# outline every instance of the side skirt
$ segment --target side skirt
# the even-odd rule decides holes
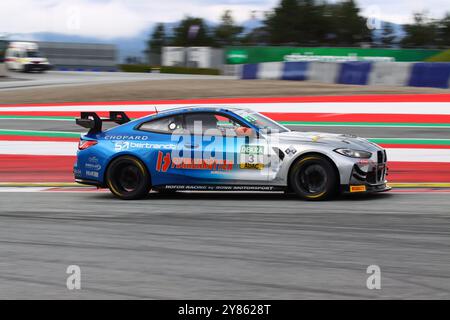
[[[99,181],[92,180],[80,179],[75,179],[75,183],[76,181],[77,183],[87,185],[99,187],[99,188],[104,187]]]
[[[284,191],[288,188],[281,186],[259,185],[159,185],[157,186],[153,186],[152,189],[163,190],[176,190],[183,191],[181,190],[192,191]]]

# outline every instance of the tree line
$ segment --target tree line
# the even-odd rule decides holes
[[[413,23],[403,26],[405,35],[402,39],[398,39],[393,23],[382,22],[378,42],[374,39],[372,30],[368,27],[367,18],[361,15],[361,10],[354,0],[345,0],[334,3],[329,3],[323,0],[282,0],[271,12],[266,12],[261,26],[244,32],[244,27],[237,24],[232,16],[232,12],[227,10],[223,13],[220,23],[214,27],[208,26],[204,19],[196,17],[186,17],[175,27],[169,37],[164,24],[160,23],[156,26],[147,43],[147,53],[160,54],[162,46],[206,46],[219,47],[237,45],[275,45],[306,46],[334,46],[338,47],[367,45],[388,47],[392,46],[407,47],[445,48],[450,46],[450,12],[442,19],[429,19],[426,13],[415,13]]]

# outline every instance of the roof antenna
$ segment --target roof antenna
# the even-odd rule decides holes
[[[158,111],[156,106],[154,106],[156,114],[158,114]]]

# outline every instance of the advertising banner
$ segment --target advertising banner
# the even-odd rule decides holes
[[[257,63],[268,62],[302,62],[306,61],[337,62],[367,61],[386,62],[419,62],[426,61],[442,53],[442,50],[412,49],[388,49],[366,48],[319,48],[285,47],[228,47],[226,50],[226,64],[233,64]]]

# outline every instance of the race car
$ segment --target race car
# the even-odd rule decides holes
[[[188,190],[225,191],[282,191],[294,193],[301,199],[312,200],[326,200],[340,193],[371,193],[391,190],[386,181],[387,171],[387,155],[384,149],[368,140],[351,135],[293,131],[257,112],[247,109],[231,107],[214,107],[192,106],[165,110],[131,121],[125,112],[113,111],[104,119],[94,112],[82,112],[76,123],[90,131],[86,134],[81,135],[74,170],[75,182],[109,189],[115,196],[125,200],[144,198],[151,190],[169,193]],[[115,122],[118,126],[102,131],[103,122]]]

